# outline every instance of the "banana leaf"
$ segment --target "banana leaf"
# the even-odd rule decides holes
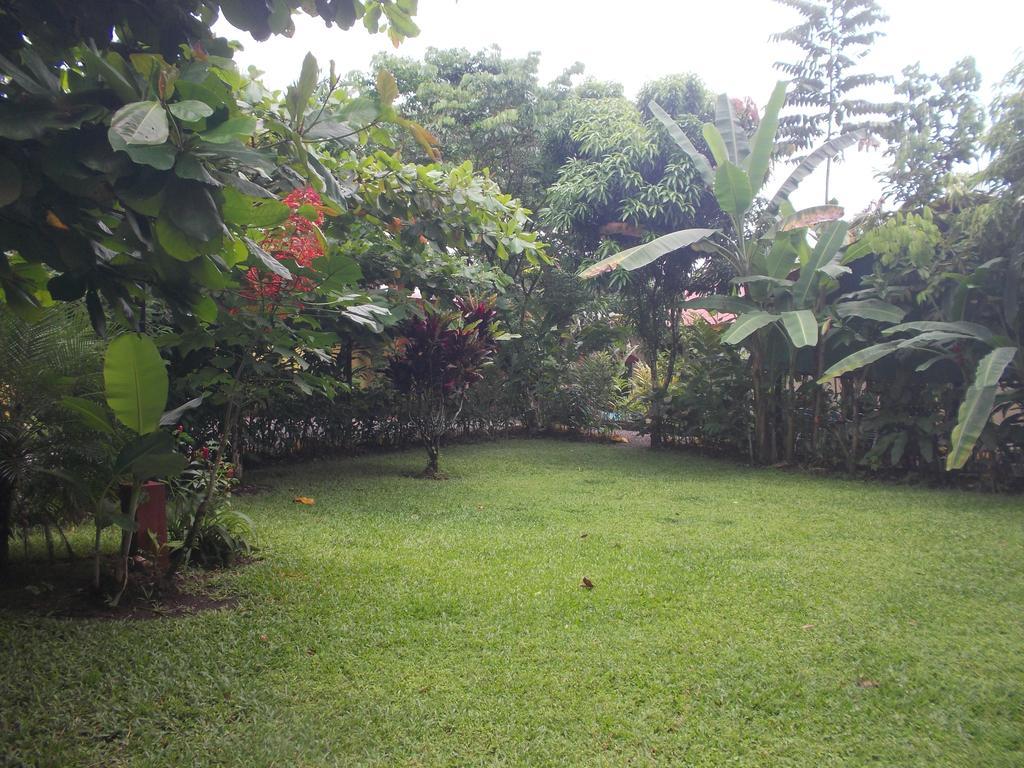
[[[1000,347],[991,352],[978,363],[974,380],[968,389],[959,410],[957,424],[952,433],[950,450],[947,456],[946,465],[947,471],[962,468],[970,458],[978,440],[991,415],[1001,375],[1016,356],[1017,347]]]

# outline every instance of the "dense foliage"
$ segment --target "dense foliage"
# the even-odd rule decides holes
[[[0,561],[15,534],[41,530],[53,555],[67,525],[94,522],[94,584],[115,598],[127,585],[135,511],[155,479],[172,489],[172,565],[226,563],[248,550],[253,534],[228,503],[247,466],[266,458],[422,442],[435,477],[442,442],[455,436],[556,432],[603,435],[623,427],[649,434],[654,448],[677,444],[763,463],[787,462],[1009,486],[1024,474],[1020,291],[1024,261],[1023,75],[1014,69],[987,118],[977,98],[981,81],[971,58],[938,76],[907,66],[886,103],[858,99],[858,89],[886,85],[863,61],[886,21],[876,2],[787,2],[805,22],[775,36],[803,52],[765,104],[711,93],[697,74],[673,74],[650,81],[630,100],[619,84],[586,79],[579,64],[544,84],[537,54],[509,59],[498,50],[430,49],[421,61],[388,54],[345,76],[307,56],[293,85],[277,94],[233,63],[235,45],[211,31],[218,14],[258,38],[291,33],[294,12],[400,39],[417,33],[412,0],[251,3],[177,0],[152,6],[110,2],[93,14],[64,2],[8,3],[0,15]],[[837,204],[794,211],[788,197],[813,171],[855,145],[884,142],[891,166],[881,179],[891,204],[852,218]],[[101,533],[111,525],[124,530],[113,582],[102,583]]]

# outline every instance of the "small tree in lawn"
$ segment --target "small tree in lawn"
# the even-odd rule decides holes
[[[489,304],[456,298],[454,311],[444,310],[426,301],[421,302],[422,312],[404,323],[386,372],[395,388],[406,397],[409,416],[428,454],[428,463],[423,473],[424,477],[440,477],[438,466],[441,441],[455,425],[462,410],[469,387],[483,378],[483,368],[491,362],[497,349],[495,311]]]

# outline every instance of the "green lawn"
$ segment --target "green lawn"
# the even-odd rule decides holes
[[[405,476],[425,463],[419,451],[266,470],[253,479],[274,490],[237,501],[259,524],[262,561],[218,579],[242,598],[238,609],[178,619],[126,622],[29,619],[0,612],[0,749],[0,765],[109,766],[628,766],[1019,766],[1024,764],[1024,511],[1020,499],[832,480],[626,447],[538,440],[453,448],[443,458],[452,479],[439,483]],[[311,508],[291,502],[299,494],[317,499]],[[593,591],[579,588],[583,575],[593,580]]]

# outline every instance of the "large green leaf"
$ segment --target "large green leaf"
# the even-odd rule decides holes
[[[284,202],[270,198],[250,196],[232,188],[227,187],[222,190],[224,201],[221,211],[225,222],[239,226],[263,228],[274,226],[283,222],[292,211]]]
[[[722,210],[738,219],[742,219],[753,201],[754,194],[751,188],[750,181],[745,171],[731,162],[725,162],[718,167],[715,174],[714,194]]]
[[[362,271],[355,259],[346,254],[333,252],[328,255],[317,260],[313,263],[319,279],[319,286],[322,291],[338,291],[346,287],[356,284],[362,277]]]
[[[750,152],[746,136],[743,129],[736,119],[731,101],[727,95],[723,93],[718,96],[716,104],[715,119],[715,126],[721,135],[725,145],[728,160],[738,166],[743,164]]]
[[[181,120],[187,122],[196,122],[212,115],[214,110],[204,102],[193,99],[187,99],[168,105],[169,111],[176,117]]]
[[[947,456],[946,471],[962,468],[971,457],[975,445],[991,415],[1001,375],[1017,353],[1016,347],[1000,347],[995,349],[978,363],[974,380],[968,389],[959,410],[957,424],[952,433],[950,450]]]
[[[117,111],[112,117],[109,131],[118,136],[128,145],[141,145],[148,146],[162,144],[167,141],[169,134],[167,115],[162,105],[156,101],[142,101],[128,104]]]
[[[876,344],[856,352],[844,358],[829,368],[819,379],[819,383],[824,384],[830,380],[852,371],[862,368],[895,352],[900,348],[900,342],[886,342]]]
[[[869,238],[862,237],[848,245],[845,250],[841,262],[842,264],[847,265],[852,263],[874,252],[874,247]]]
[[[153,227],[154,234],[161,248],[174,258],[180,261],[187,262],[197,258],[200,254],[199,250],[189,237],[182,232],[164,216],[160,216]]]
[[[267,150],[260,150],[247,146],[236,140],[225,143],[217,143],[199,142],[192,151],[197,157],[212,159],[218,169],[224,168],[226,161],[234,162],[246,168],[257,169],[268,174],[275,172],[277,168],[273,155]]]
[[[936,332],[956,335],[960,337],[971,338],[986,342],[992,338],[992,332],[983,325],[964,321],[950,322],[928,321],[915,321],[893,326],[882,331],[884,335],[892,335],[912,331],[917,331],[923,333],[932,333]]]
[[[104,362],[104,378],[106,401],[119,421],[137,434],[144,435],[156,430],[165,407],[168,395],[168,375],[163,361],[156,346],[151,338],[140,334],[130,333],[118,337],[111,342],[106,352]]]
[[[780,81],[776,85],[768,102],[763,116],[752,141],[751,152],[747,160],[747,167],[752,189],[756,194],[764,184],[770,167],[772,153],[779,124],[779,116],[786,99],[786,83]]]
[[[186,463],[184,457],[175,452],[173,438],[165,431],[155,431],[132,440],[119,453],[114,464],[114,474],[120,476],[130,473],[137,482],[157,477],[168,477],[180,473],[184,468]]]
[[[222,186],[221,182],[212,176],[201,161],[193,155],[189,154],[182,154],[177,157],[175,165],[175,173],[179,178],[191,180],[199,181],[210,186],[218,187]]]
[[[167,453],[152,453],[139,457],[130,468],[134,478],[139,481],[143,481],[160,478],[171,478],[180,474],[186,467],[188,463],[184,456],[175,452]]]
[[[722,342],[729,344],[738,344],[756,331],[778,320],[780,315],[759,311],[742,315],[732,322],[728,330],[722,335]]]
[[[255,256],[262,264],[266,268],[283,278],[285,280],[291,280],[293,276],[289,270],[277,259],[262,248],[249,237],[244,237],[243,240],[251,255]]]
[[[818,323],[812,311],[807,310],[781,312],[783,326],[796,348],[816,346],[818,340]]]
[[[898,341],[900,347],[908,349],[917,348],[926,348],[935,345],[941,345],[953,342],[959,342],[965,339],[973,339],[974,337],[965,333],[946,331],[929,331]]]
[[[117,95],[120,99],[126,102],[134,102],[140,95],[132,77],[120,56],[113,52],[108,53],[106,59],[90,48],[83,48],[80,53],[82,60],[85,65],[87,74],[101,78]]]
[[[177,153],[177,148],[170,142],[154,145],[133,145],[126,143],[121,136],[110,130],[108,134],[108,139],[111,146],[115,151],[123,151],[137,164],[150,166],[159,170],[169,170],[174,166]]]
[[[83,398],[69,396],[62,399],[61,404],[64,408],[75,414],[82,423],[93,429],[108,435],[113,435],[114,431],[108,415],[100,404]]]
[[[856,317],[886,323],[899,323],[906,313],[901,308],[879,299],[864,299],[866,300],[840,302],[835,305],[836,312],[839,317]]]
[[[818,280],[819,271],[830,262],[842,246],[848,229],[848,223],[841,221],[836,221],[828,224],[824,227],[806,264],[802,265],[798,280],[793,292],[793,299],[795,307],[807,307],[813,296],[813,289]]]
[[[746,313],[750,313],[757,310],[757,306],[748,299],[740,297],[714,295],[690,299],[684,302],[682,306],[686,309],[700,309],[740,315]]]
[[[207,143],[216,144],[225,144],[237,139],[251,136],[257,127],[257,119],[250,116],[239,116],[230,118],[210,129],[200,134],[200,138]]]
[[[814,226],[818,224],[841,219],[845,213],[844,208],[837,206],[825,205],[804,209],[784,218],[778,227],[778,231],[785,232]]]
[[[795,242],[795,235],[783,234],[776,235],[771,248],[765,259],[765,268],[768,275],[778,278],[785,278],[796,268],[799,255]]]
[[[672,117],[665,112],[656,101],[651,100],[648,105],[654,115],[664,126],[673,140],[684,152],[688,156],[704,182],[709,189],[714,188],[714,174],[711,166],[706,157],[700,153]]]
[[[751,285],[760,283],[784,287],[790,287],[795,284],[793,281],[783,278],[776,277],[772,275],[758,274],[752,274],[732,278],[730,281],[733,284],[747,284]]]
[[[863,131],[851,131],[826,143],[807,156],[792,172],[776,193],[770,203],[769,208],[773,210],[796,189],[803,180],[808,176],[823,162],[834,157],[847,148],[858,142],[863,136]]]
[[[713,124],[707,123],[702,128],[702,134],[717,164],[721,165],[729,161],[729,155],[723,138],[721,134]]]
[[[161,217],[166,216],[173,225],[188,237],[200,243],[208,243],[219,240],[226,231],[220,212],[209,188],[205,185],[190,181],[177,181],[165,197],[161,210]]]
[[[581,272],[580,278],[589,279],[618,268],[634,270],[644,266],[669,253],[691,245],[716,233],[714,229],[687,229],[665,235],[647,243],[621,251],[592,265]]]

